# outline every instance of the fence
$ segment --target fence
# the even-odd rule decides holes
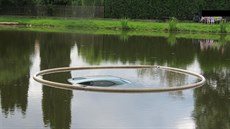
[[[86,18],[104,18],[104,7],[102,6],[32,6],[28,7],[0,7],[0,15],[5,15],[24,16],[30,16],[47,17],[67,17]]]

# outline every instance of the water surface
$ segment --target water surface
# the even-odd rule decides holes
[[[138,128],[143,129],[147,128],[166,129],[230,129],[230,97],[229,93],[230,89],[229,82],[230,68],[230,44],[227,42],[220,42],[207,39],[198,40],[192,39],[175,38],[172,40],[161,37],[133,36],[124,39],[118,36],[62,33],[48,33],[17,31],[0,31],[0,124],[0,128],[4,129],[11,128],[20,128],[29,129],[33,128],[44,129],[75,129],[90,128],[95,129],[108,128]],[[72,91],[57,89],[41,85],[32,79],[35,72],[49,68],[75,66],[94,66],[117,65],[159,65],[182,68],[194,71],[203,74],[208,81],[203,87],[181,91],[172,92],[150,93],[111,93],[80,91]],[[142,81],[149,84],[150,87],[152,83],[163,84],[160,86],[172,86],[176,84],[190,83],[197,80],[190,77],[143,69],[141,70],[120,70],[90,71],[82,73],[78,71],[63,73],[60,75],[47,76],[46,79],[56,80],[62,82],[66,82],[66,79],[76,76],[98,74],[112,74],[116,76],[128,77],[130,79]]]

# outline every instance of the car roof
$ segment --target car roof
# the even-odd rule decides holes
[[[110,76],[93,76],[77,77],[68,79],[69,82],[73,84],[77,84],[86,82],[97,81],[110,81],[115,83],[118,84],[130,83],[130,82],[119,77],[112,76],[108,75]]]

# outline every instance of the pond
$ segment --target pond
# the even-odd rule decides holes
[[[0,128],[7,129],[19,128],[28,129],[34,128],[43,129],[96,129],[135,128],[146,129],[150,128],[163,129],[230,129],[230,49],[230,43],[227,42],[223,43],[213,40],[201,40],[185,38],[174,38],[172,41],[164,37],[142,36],[131,36],[123,38],[115,35],[96,35],[76,33],[53,33],[22,31],[0,31]],[[59,89],[42,85],[33,80],[32,76],[38,71],[51,68],[61,67],[84,66],[110,66],[113,65],[158,65],[181,68],[196,72],[202,74],[207,80],[206,84],[199,88],[170,92],[148,93],[114,93],[70,90]],[[156,86],[165,87],[191,83],[197,80],[188,76],[161,71],[145,69],[134,69],[128,70],[118,69],[116,70],[99,70],[73,71],[43,77],[46,79],[64,82],[69,78],[85,75],[85,76],[96,75],[108,75],[117,76],[131,80],[144,83],[146,87]]]

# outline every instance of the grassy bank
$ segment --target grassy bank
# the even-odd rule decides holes
[[[16,27],[6,26],[4,27],[0,27],[0,30],[19,31],[30,31],[41,32],[64,33],[77,33],[84,34],[103,35],[114,35],[118,36],[122,39],[127,39],[131,36],[148,36],[163,37],[168,38],[173,36],[174,38],[178,38],[197,39],[209,39],[216,40],[218,41],[223,39],[224,36],[224,40],[230,42],[230,35],[228,34],[219,34],[201,33],[203,34],[197,33],[170,33],[162,31],[129,31],[111,30],[104,30],[100,29],[96,30],[90,29],[71,29],[61,28],[53,27],[55,28],[43,27]]]
[[[17,22],[24,26],[0,26],[0,30],[6,30],[31,31],[46,32],[77,33],[85,34],[104,35],[114,35],[118,36],[123,40],[129,39],[129,36],[151,36],[164,37],[170,39],[182,38],[197,39],[211,39],[217,41],[223,42],[227,41],[230,42],[229,27],[229,23],[227,24],[227,28],[228,34],[222,34],[218,33],[218,25],[210,25],[194,23],[178,23],[176,28],[180,31],[176,33],[168,33],[168,23],[162,23],[147,21],[127,21],[131,31],[123,31],[122,26],[121,20],[103,20],[81,19],[74,19],[76,20],[70,19],[71,20],[63,19],[50,19],[16,18],[6,18],[0,17],[0,22]],[[189,28],[191,25],[190,30],[186,30],[182,28]]]
[[[69,29],[85,29],[98,30],[96,29],[105,30],[122,30],[126,29],[124,30],[139,31],[154,31],[167,32],[170,30],[169,23],[167,22],[144,21],[133,20],[121,19],[114,20],[110,19],[102,19],[104,20],[98,19],[73,19],[51,18],[29,18],[19,17],[21,18],[13,17],[0,17],[0,22],[17,22],[22,25],[27,25],[25,26],[34,28],[38,27],[47,28]],[[174,30],[178,32],[195,33],[212,33],[217,34],[221,32],[219,24],[214,24],[212,25],[208,24],[194,23],[182,22],[178,22],[176,26],[176,30]],[[230,33],[230,24],[226,22],[225,26],[227,33]]]

